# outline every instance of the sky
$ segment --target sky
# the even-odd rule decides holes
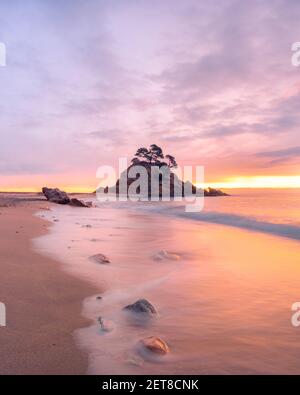
[[[98,184],[95,173],[99,166],[108,165],[117,166],[119,157],[126,157],[130,160],[138,147],[158,144],[168,153],[175,156],[179,165],[205,166],[205,182],[213,186],[280,186],[300,186],[300,68],[291,65],[292,44],[300,40],[300,2],[296,0],[251,1],[217,0],[65,0],[61,1],[39,0],[0,0],[0,41],[6,45],[6,67],[0,67],[0,190],[40,190],[42,186],[57,186],[69,190],[94,190]]]

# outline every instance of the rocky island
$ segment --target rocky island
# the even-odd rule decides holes
[[[149,148],[142,147],[138,149],[134,157],[131,161],[131,165],[124,171],[121,174],[115,185],[111,187],[101,187],[95,192],[104,193],[110,193],[118,195],[125,194],[129,195],[134,191],[142,197],[148,197],[149,199],[154,197],[161,198],[167,196],[173,198],[178,196],[182,197],[194,195],[198,193],[205,196],[229,196],[225,193],[218,189],[209,188],[202,190],[193,185],[189,181],[185,182],[179,179],[173,170],[177,168],[177,163],[175,157],[171,155],[164,155],[162,148],[153,143]]]

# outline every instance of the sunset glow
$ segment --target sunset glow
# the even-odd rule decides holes
[[[125,156],[130,160],[138,147],[156,143],[167,153],[175,155],[179,166],[192,164],[204,166],[207,184],[211,186],[238,187],[298,187],[300,158],[299,134],[300,70],[291,63],[291,44],[299,39],[300,10],[295,1],[287,7],[280,1],[275,7],[263,1],[253,7],[245,2],[204,3],[192,0],[185,2],[165,1],[152,6],[150,2],[97,2],[68,2],[60,9],[55,2],[39,2],[31,0],[20,12],[7,1],[0,2],[1,14],[7,21],[5,25],[5,38],[7,50],[7,66],[0,68],[1,100],[0,191],[40,190],[43,185],[59,186],[69,191],[93,191],[97,186],[96,171],[99,165],[114,165],[119,158]],[[20,37],[25,37],[30,45],[24,46]]]
[[[218,182],[214,182],[205,184],[205,187],[222,188],[234,189],[235,188],[300,188],[300,176],[250,176],[248,177],[235,177],[227,179],[223,181]]]

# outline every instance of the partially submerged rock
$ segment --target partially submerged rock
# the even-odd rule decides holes
[[[94,262],[102,264],[106,264],[110,263],[110,260],[103,254],[99,253],[99,254],[94,255],[90,257],[90,260],[94,261]]]
[[[212,197],[219,196],[229,196],[228,194],[218,189],[210,188],[210,187],[205,190],[204,191],[204,196],[214,196]]]
[[[161,338],[155,336],[151,336],[140,340],[139,345],[140,346],[145,349],[155,354],[160,355],[164,355],[170,352],[170,350],[166,342],[161,339]]]
[[[47,200],[54,203],[61,204],[68,204],[70,203],[70,199],[66,192],[62,191],[57,188],[50,188],[44,187],[42,190],[43,193]]]
[[[162,250],[160,251],[154,255],[153,256],[152,258],[157,261],[168,260],[173,260],[178,261],[180,258],[180,256],[174,253],[166,251],[167,250]]]
[[[90,202],[86,203],[76,198],[70,198],[67,193],[57,188],[51,188],[43,187],[42,189],[42,193],[43,193],[47,200],[53,203],[61,204],[65,205],[68,204],[75,207],[91,207],[92,203]]]
[[[123,310],[138,314],[140,314],[144,315],[148,317],[153,317],[151,316],[157,315],[157,312],[153,305],[147,300],[145,299],[140,299],[134,303],[126,306],[123,309]]]
[[[76,198],[71,198],[69,203],[71,206],[78,207],[91,207],[83,201]]]

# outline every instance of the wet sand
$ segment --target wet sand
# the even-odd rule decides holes
[[[47,233],[49,223],[33,215],[38,210],[50,205],[37,199],[26,201],[12,200],[9,196],[5,196],[5,199],[0,199],[0,301],[6,305],[7,325],[0,328],[1,355],[0,360],[0,374],[85,374],[88,366],[88,356],[76,347],[73,336],[74,330],[89,325],[89,321],[81,315],[82,299],[97,292],[91,285],[61,271],[60,264],[54,260],[38,254],[31,249],[31,239]]]
[[[300,256],[299,242],[292,239],[226,226],[212,224],[174,216],[162,216],[158,207],[154,210],[129,204],[125,206],[108,203],[97,208],[84,209],[61,206],[56,206],[49,216],[49,220],[59,219],[46,236],[35,240],[34,246],[41,253],[62,261],[65,270],[102,288],[103,299],[99,301],[94,296],[84,301],[84,314],[93,320],[93,325],[75,331],[78,346],[90,354],[88,374],[289,374],[300,374],[300,331],[291,324],[291,305],[299,300]],[[142,298],[149,300],[158,312],[158,318],[139,326],[124,314],[123,307]],[[148,336],[158,336],[169,344],[170,353],[156,361],[140,355],[135,348],[139,341]],[[157,260],[153,258],[162,249],[178,256],[178,260]],[[88,258],[98,253],[106,254],[112,264],[97,264]],[[113,330],[105,333],[100,331],[98,320],[99,316],[112,324]]]

